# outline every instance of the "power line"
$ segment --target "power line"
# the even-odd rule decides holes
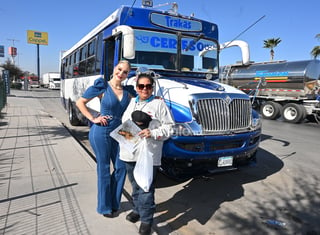
[[[7,39],[8,41],[12,41],[13,47],[14,45],[15,40],[17,42],[19,42],[19,40],[15,39]]]
[[[252,24],[239,34],[226,45],[225,47],[226,49],[228,45],[234,41],[243,34],[251,28],[266,16],[264,15],[261,17]]]

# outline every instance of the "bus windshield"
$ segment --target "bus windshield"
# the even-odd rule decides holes
[[[133,67],[148,67],[149,69],[172,70],[177,70],[195,72],[202,72],[209,73],[207,72],[218,73],[218,61],[217,44],[214,40],[202,39],[199,37],[184,36],[180,37],[176,34],[142,30],[135,30],[135,37],[136,41],[135,46],[135,58],[130,61]],[[181,47],[181,51],[177,50]]]

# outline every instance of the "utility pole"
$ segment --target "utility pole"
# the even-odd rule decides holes
[[[6,40],[12,41],[13,47],[14,45],[15,40],[17,42],[19,42],[19,40],[15,39],[8,39]]]
[[[17,53],[18,64],[18,68],[20,64],[20,56],[24,54],[21,53]]]

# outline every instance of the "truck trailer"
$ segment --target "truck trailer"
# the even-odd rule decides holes
[[[41,79],[41,83],[40,81],[41,86],[50,89],[60,89],[60,83],[61,77],[59,72],[50,72],[43,74],[43,75]]]
[[[302,122],[305,118],[312,119],[320,123],[320,61],[315,59],[311,60],[291,61],[280,61],[255,63],[250,61],[248,56],[244,56],[242,61],[232,65],[220,66],[220,74],[219,76],[220,82],[233,86],[245,92],[251,96],[254,102],[254,107],[259,110],[262,117],[266,119],[277,119],[281,116],[285,122],[296,123]],[[247,55],[248,51],[244,50]]]

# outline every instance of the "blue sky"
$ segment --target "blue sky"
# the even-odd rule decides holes
[[[310,52],[314,46],[320,45],[320,41],[316,39],[315,35],[320,33],[320,22],[319,18],[320,0],[297,1],[279,0],[260,1],[256,0],[233,0],[225,1],[203,0],[176,0],[179,7],[179,14],[190,15],[194,13],[195,17],[218,23],[220,43],[232,40],[260,18],[266,16],[237,39],[246,41],[249,45],[250,51],[250,60],[258,62],[270,60],[270,54],[268,49],[263,48],[263,40],[279,37],[282,41],[275,49],[275,60],[286,60],[290,61],[311,59]],[[18,50],[18,55],[15,59],[15,63],[24,71],[37,73],[37,55],[36,44],[27,44],[27,30],[32,30],[49,33],[49,46],[40,46],[40,73],[59,71],[59,57],[60,51],[68,49],[117,8],[121,5],[131,5],[135,0],[79,0],[49,1],[30,0],[26,1],[16,0],[2,0],[0,6],[0,45],[5,45],[5,58],[0,57],[0,63],[4,62],[8,56],[8,47],[13,46],[13,41],[7,39],[14,39],[14,45]],[[233,47],[221,52],[220,65],[231,64],[241,60],[240,48]],[[154,0],[154,6],[168,2],[166,1]],[[137,0],[135,6],[141,6],[141,0]],[[169,7],[161,7],[165,11]]]

